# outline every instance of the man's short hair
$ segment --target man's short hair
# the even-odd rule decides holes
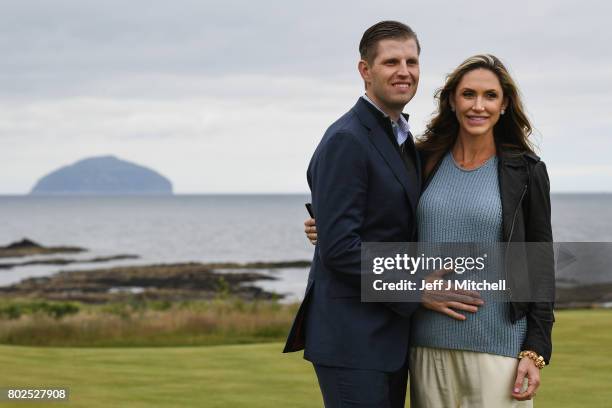
[[[382,21],[372,26],[365,31],[359,45],[359,50],[361,58],[370,64],[375,60],[378,42],[385,39],[414,39],[417,45],[417,50],[419,54],[421,50],[419,41],[415,32],[408,26],[400,22],[394,21]]]

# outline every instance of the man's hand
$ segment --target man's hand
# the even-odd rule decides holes
[[[478,312],[478,306],[485,304],[478,292],[462,290],[451,290],[441,289],[427,290],[423,290],[421,302],[425,308],[441,313],[458,320],[465,320],[466,316],[452,309],[456,309],[472,313]],[[428,275],[425,281],[429,283],[440,280],[448,273],[453,270],[439,270]]]
[[[305,232],[308,238],[313,245],[316,245],[317,241],[317,233],[315,220],[314,218],[310,218],[304,221],[305,228]]]
[[[534,361],[527,357],[523,357],[520,361],[517,370],[517,374],[511,395],[515,399],[520,401],[529,400],[535,397],[540,384],[540,369],[537,368]],[[522,390],[525,377],[528,381],[528,387],[523,393]]]
[[[461,290],[447,290],[442,289],[438,290],[424,290],[421,302],[424,307],[449,316],[458,320],[466,320],[465,316],[452,309],[462,310],[473,313],[477,312],[479,306],[485,304],[478,292]],[[314,246],[317,242],[317,233],[315,219],[310,218],[304,221],[305,231],[307,237]],[[425,280],[431,282],[442,279],[444,275],[452,271],[450,270],[440,270],[430,274]]]

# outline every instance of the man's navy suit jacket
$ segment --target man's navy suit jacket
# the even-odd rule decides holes
[[[318,239],[310,272],[305,296],[288,337],[284,352],[304,350],[304,358],[316,364],[329,366],[379,370],[388,372],[397,371],[405,362],[409,343],[410,317],[419,303],[361,303],[361,242],[408,242],[416,239],[415,216],[420,187],[419,163],[411,137],[407,142],[410,147],[406,164],[392,135],[390,120],[361,97],[354,107],[329,127],[313,155],[307,172],[317,226]]]

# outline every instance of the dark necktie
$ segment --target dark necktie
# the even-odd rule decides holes
[[[411,179],[410,181],[414,183],[418,183],[418,174],[416,166],[416,155],[415,146],[413,141],[412,136],[409,131],[408,137],[399,147],[401,157],[410,175]]]

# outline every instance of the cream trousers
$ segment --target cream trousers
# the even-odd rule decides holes
[[[533,408],[533,401],[518,401],[512,398],[511,394],[519,359],[477,352],[434,348],[416,347],[410,349],[410,380],[411,408]],[[526,380],[523,388],[527,387]]]

